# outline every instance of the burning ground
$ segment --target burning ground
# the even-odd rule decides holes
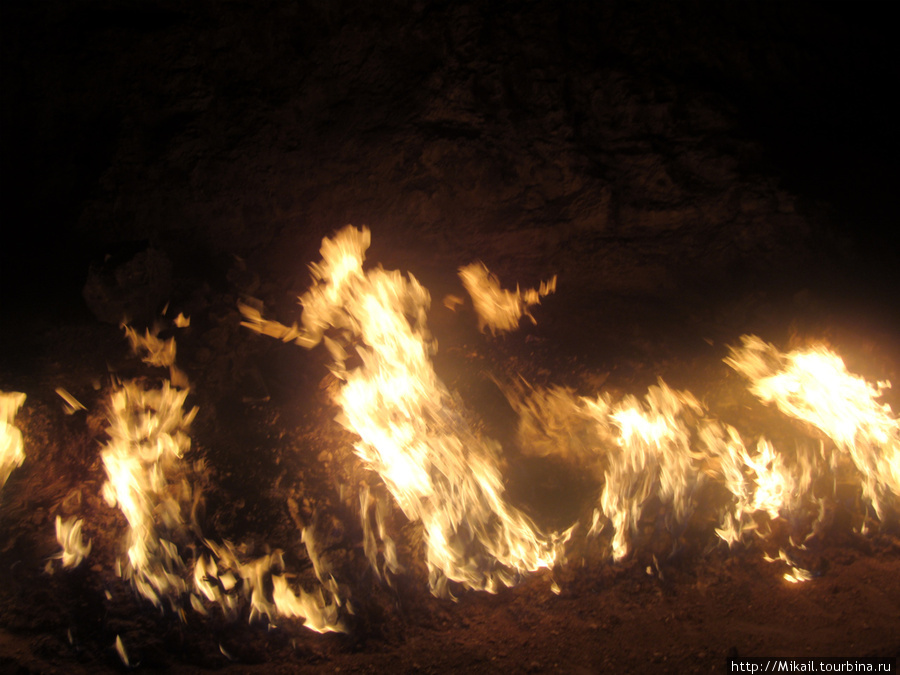
[[[504,344],[464,326],[467,321],[502,332],[513,327],[542,293],[504,290],[487,271],[475,285],[466,266],[459,274],[472,299],[470,312],[448,301],[443,320],[459,325],[442,365],[428,323],[429,293],[414,277],[363,264],[370,242],[369,230],[347,227],[324,241],[300,317],[292,326],[266,319],[249,299],[230,314],[235,326],[308,349],[327,347],[328,359],[288,360],[288,347],[238,338],[252,360],[268,349],[269,367],[248,369],[256,388],[235,389],[241,400],[211,401],[212,413],[202,417],[188,374],[175,363],[179,333],[182,359],[194,324],[182,313],[141,334],[124,326],[132,352],[87,391],[90,407],[64,387],[53,390],[60,402],[38,400],[35,415],[21,414],[23,394],[4,394],[4,466],[18,474],[4,492],[4,520],[10,524],[4,550],[13,572],[4,615],[14,628],[49,631],[35,657],[44,669],[69,659],[93,665],[196,667],[284,663],[368,668],[399,659],[405,667],[449,668],[590,669],[613,663],[634,668],[650,657],[675,669],[713,667],[729,653],[763,650],[812,655],[834,646],[809,640],[798,650],[795,629],[747,637],[724,650],[716,631],[687,646],[670,642],[691,624],[691,611],[711,613],[693,621],[746,621],[763,594],[762,611],[789,617],[815,608],[833,621],[841,578],[861,573],[889,591],[857,598],[871,618],[852,634],[866,654],[888,653],[897,619],[889,578],[896,565],[895,515],[900,447],[900,424],[885,399],[889,384],[852,374],[834,348],[815,340],[786,352],[749,334],[729,348],[723,364],[707,359],[693,391],[673,389],[661,377],[641,395],[629,394],[615,378],[580,367],[539,371],[540,350],[517,354],[540,334]],[[592,649],[575,658],[535,639],[532,630],[578,643],[622,623],[622,593],[652,596],[652,610],[625,602],[636,625],[672,626],[653,653]],[[449,659],[443,649],[417,654],[416,641],[439,635],[458,621],[468,631],[478,621],[484,637]],[[569,387],[542,382],[550,373],[566,373]]]
[[[803,113],[817,101],[820,72],[803,60],[810,41],[785,31],[762,67],[740,30],[728,52],[680,16],[575,6],[489,11],[477,4],[368,13],[361,7],[255,9],[239,5],[180,10],[159,4],[145,11],[87,4],[14,14],[40,45],[57,36],[25,88],[36,108],[70,99],[68,88],[42,89],[66,68],[117,121],[80,152],[104,167],[87,191],[64,160],[46,182],[59,188],[59,207],[35,203],[36,213],[60,217],[59,238],[38,242],[16,228],[3,252],[47,245],[43,268],[11,254],[3,286],[14,291],[1,334],[0,461],[0,646],[4,666],[37,673],[134,669],[273,671],[333,670],[718,671],[730,655],[890,656],[899,650],[897,504],[900,487],[896,310],[890,238],[872,250],[869,232],[841,229],[847,203],[876,222],[881,202],[823,195],[803,180],[822,168],[784,162],[782,135],[756,114],[772,103],[790,120],[782,86],[808,87],[786,97]],[[723,31],[738,17],[751,36],[797,25],[798,10],[736,10],[704,19]],[[99,55],[113,90],[89,81]],[[816,30],[835,31],[837,16],[814,15]],[[793,122],[795,150],[816,134]],[[51,55],[81,52],[89,35],[92,47],[63,67]],[[92,105],[75,96],[77,114],[94,116]],[[674,38],[687,29],[698,52]],[[33,196],[46,188],[15,178]]]

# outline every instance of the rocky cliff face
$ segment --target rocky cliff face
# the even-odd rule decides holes
[[[302,247],[350,221],[433,251],[454,250],[454,258],[486,257],[495,265],[527,258],[535,273],[567,271],[576,282],[603,291],[671,293],[684,281],[782,278],[821,263],[822,253],[842,255],[847,242],[871,246],[877,220],[885,217],[894,135],[886,104],[893,63],[877,16],[811,4],[686,3],[673,7],[619,3],[395,3],[156,3],[93,2],[22,4],[4,8],[4,182],[13,252],[6,267],[38,283],[60,265],[75,284],[97,252],[126,241],[150,240],[201,254],[258,254],[272,266],[286,248]]]

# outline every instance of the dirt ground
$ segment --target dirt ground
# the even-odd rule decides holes
[[[82,0],[3,5],[3,143],[2,322],[0,326],[0,389],[28,394],[17,419],[27,455],[0,493],[0,670],[18,673],[89,673],[126,670],[113,644],[120,636],[134,670],[178,672],[723,672],[729,656],[900,656],[900,540],[895,513],[864,536],[857,495],[840,495],[830,527],[801,555],[814,579],[797,585],[783,580],[786,565],[765,561],[779,546],[754,540],[730,550],[715,537],[713,516],[700,509],[677,542],[655,528],[657,514],[648,508],[641,545],[622,562],[611,562],[603,538],[577,540],[564,563],[496,594],[455,589],[456,602],[429,594],[420,533],[396,511],[391,518],[406,572],[379,580],[365,558],[357,505],[340,486],[379,485],[353,454],[354,435],[336,424],[324,349],[306,351],[241,329],[237,301],[253,296],[281,321],[299,320],[296,297],[306,290],[321,239],[347,223],[371,227],[370,263],[414,274],[432,294],[428,323],[439,344],[434,370],[462,402],[470,424],[505,448],[507,490],[517,505],[552,528],[576,520],[586,529],[600,487],[569,464],[527,463],[515,449],[515,415],[495,382],[566,386],[582,394],[642,394],[659,379],[694,392],[716,416],[742,429],[787,438],[805,432],[756,402],[722,360],[743,334],[754,333],[784,348],[824,338],[866,379],[899,381],[898,242],[893,214],[896,136],[886,97],[897,71],[884,16],[809,3],[519,3],[201,2]],[[189,460],[205,459],[203,524],[206,537],[248,542],[256,555],[281,548],[291,580],[310,589],[316,582],[299,530],[310,524],[353,608],[346,634],[318,635],[294,620],[267,621],[155,609],[114,573],[126,521],[102,499],[105,400],[115,381],[161,376],[131,355],[118,323],[124,313],[140,328],[160,319],[163,304],[192,318],[190,328],[170,329],[197,408]],[[480,333],[470,302],[453,312],[442,304],[446,294],[464,295],[455,271],[480,259],[510,288],[558,275],[559,285],[517,332],[497,337]],[[74,571],[59,567],[55,516],[83,518],[92,554]],[[67,416],[55,388],[70,391],[87,409]],[[898,410],[897,391],[883,399]]]

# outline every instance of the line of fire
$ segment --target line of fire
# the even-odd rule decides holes
[[[23,673],[517,672],[722,672],[729,663],[891,660],[900,656],[900,406],[895,193],[894,122],[883,99],[894,71],[888,21],[814,4],[555,2],[206,2],[75,0],[70,3],[10,3],[0,10],[3,69],[3,220],[0,247],[0,668]]]

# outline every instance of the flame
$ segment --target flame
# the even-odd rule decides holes
[[[333,358],[332,371],[342,383],[334,398],[343,410],[338,420],[359,437],[355,453],[378,474],[404,515],[422,524],[431,589],[438,595],[448,594],[447,580],[457,581],[470,588],[492,590],[515,582],[517,575],[557,563],[574,528],[548,535],[505,500],[497,443],[471,432],[455,399],[437,377],[430,361],[437,347],[426,329],[425,313],[431,298],[415,279],[379,269],[362,270],[371,234],[349,227],[323,242],[321,262],[312,265],[313,286],[300,300],[303,307],[302,325],[287,326],[264,319],[258,307],[241,306],[244,327],[310,348],[324,341]],[[561,456],[593,474],[600,486],[589,533],[610,532],[610,555],[617,560],[629,554],[642,531],[666,529],[677,542],[697,506],[701,490],[708,484],[723,486],[732,501],[720,509],[716,534],[729,545],[740,543],[749,532],[765,539],[774,531],[765,524],[779,519],[787,523],[792,546],[799,535],[808,539],[821,530],[827,514],[826,498],[815,494],[813,480],[835,466],[822,445],[816,454],[801,438],[788,454],[760,435],[749,446],[734,427],[715,419],[691,392],[674,390],[661,380],[642,397],[580,396],[559,388],[506,394],[520,417],[518,441],[525,454]],[[784,356],[752,335],[743,337],[744,349],[733,349],[727,362],[751,379],[751,392],[827,432],[864,475],[864,491],[880,518],[888,496],[898,494],[898,430],[889,408],[874,401],[888,383],[870,384],[847,373],[838,357],[823,348]],[[555,280],[524,293],[503,291],[483,265],[474,263],[460,272],[478,313],[480,325],[495,331],[512,330],[532,303],[555,288]],[[385,525],[388,506],[365,487],[359,495],[366,555],[377,572],[400,570],[395,544]],[[806,571],[790,562],[794,581],[806,579]],[[356,344],[353,368],[346,347]],[[658,508],[655,524],[648,507]]]
[[[619,561],[640,546],[643,537],[666,531],[676,543],[710,485],[729,502],[716,505],[715,534],[731,547],[753,534],[779,555],[764,560],[788,564],[785,579],[795,584],[815,577],[792,557],[823,525],[829,504],[817,478],[851,465],[876,518],[883,519],[900,494],[900,424],[888,405],[878,401],[890,383],[871,383],[848,372],[840,357],[820,343],[784,354],[755,336],[744,336],[725,362],[748,379],[751,393],[819,432],[817,451],[808,438],[799,438],[788,451],[762,436],[743,438],[735,428],[716,419],[692,392],[673,389],[661,379],[642,396],[578,396],[566,389],[507,388],[507,396],[519,415],[518,444],[524,454],[561,457],[596,478],[589,535],[607,534],[609,555]],[[342,410],[337,420],[356,435],[355,454],[381,483],[362,484],[358,494],[365,555],[378,575],[387,580],[404,569],[389,526],[393,505],[421,528],[429,584],[434,595],[451,596],[451,582],[491,593],[517,582],[521,575],[561,563],[577,523],[562,531],[546,532],[506,498],[500,444],[474,431],[461,404],[436,374],[431,360],[438,349],[425,320],[431,297],[412,275],[364,266],[370,231],[348,227],[322,242],[321,260],[311,266],[313,285],[300,299],[303,310],[300,326],[266,320],[258,306],[241,305],[245,328],[308,348],[324,343],[332,358],[330,369],[339,382],[332,395]],[[127,339],[148,365],[169,368],[170,378],[153,387],[144,379],[116,385],[109,397],[107,435],[100,455],[107,477],[102,494],[110,506],[120,508],[128,527],[119,570],[140,595],[159,607],[165,602],[183,616],[183,601],[203,615],[214,604],[230,617],[248,609],[250,619],[300,618],[311,631],[346,631],[342,616],[353,609],[316,546],[312,528],[302,528],[301,538],[319,585],[311,592],[299,586],[285,569],[283,551],[206,539],[196,515],[201,493],[193,480],[204,473],[203,462],[189,463],[190,427],[198,409],[187,410],[188,379],[175,365],[176,341],[124,326]],[[493,334],[514,329],[539,299],[555,290],[556,277],[533,290],[505,292],[483,264],[477,263],[459,270],[480,320]],[[0,393],[0,488],[24,456],[21,432],[11,424],[26,395]],[[91,552],[79,518],[55,519],[63,567],[77,566]],[[81,405],[61,387],[56,392],[74,409]],[[663,574],[655,554],[647,573]],[[174,325],[185,328],[190,322],[179,313]],[[790,547],[774,534],[790,533]],[[116,645],[126,664],[123,644]]]
[[[265,320],[257,309],[242,305],[245,327],[309,348],[323,341],[333,357],[332,372],[343,382],[335,397],[343,412],[338,420],[360,438],[354,450],[367,467],[378,473],[406,517],[422,524],[430,586],[436,595],[449,595],[448,580],[471,588],[491,591],[513,584],[521,573],[552,566],[561,558],[563,545],[572,532],[543,534],[530,519],[506,501],[499,466],[499,445],[472,432],[452,395],[436,375],[431,360],[437,346],[428,331],[425,318],[431,297],[415,278],[377,268],[364,272],[363,263],[370,240],[369,230],[346,227],[333,238],[322,240],[322,261],[311,266],[314,285],[299,299],[303,307],[302,328]],[[355,340],[359,366],[348,368],[346,346]],[[385,564],[395,572],[399,563],[388,553]],[[324,335],[329,328],[339,331],[338,341]],[[363,525],[369,527],[364,502]]]
[[[337,583],[314,551],[311,530],[304,530],[303,536],[318,579],[331,596],[330,601],[326,600],[320,587],[315,593],[308,593],[301,588],[298,594],[294,592],[283,572],[284,566],[282,552],[278,549],[264,556],[247,560],[245,547],[226,541],[221,545],[209,540],[205,542],[212,555],[200,557],[194,569],[194,589],[209,601],[219,605],[228,614],[233,614],[239,605],[238,592],[249,600],[250,621],[266,616],[272,624],[279,616],[304,619],[304,626],[316,632],[347,632],[338,614],[342,604]],[[195,601],[195,608],[204,613],[203,605]]]
[[[613,558],[622,558],[627,551],[625,540],[626,533],[636,531],[645,504],[652,494],[669,506],[675,523],[683,523],[692,510],[691,496],[697,485],[700,472],[690,449],[689,415],[703,413],[702,405],[689,393],[672,390],[660,379],[658,386],[650,387],[643,403],[630,395],[610,408],[606,401],[597,400],[590,408],[595,415],[606,413],[605,419],[597,417],[599,424],[612,424],[616,430],[616,450],[609,453],[604,487],[600,499],[600,507],[614,527]]]
[[[187,590],[186,566],[179,549],[192,542],[192,531],[200,529],[193,516],[201,495],[191,482],[192,473],[202,474],[205,469],[202,460],[192,465],[183,458],[191,446],[189,428],[198,411],[196,407],[186,412],[185,404],[189,391],[185,377],[175,366],[176,348],[174,338],[162,341],[149,331],[142,337],[130,326],[122,325],[134,352],[150,365],[169,368],[174,384],[167,379],[156,389],[139,380],[132,380],[115,387],[109,396],[106,432],[109,438],[100,453],[107,479],[102,489],[104,499],[110,507],[118,507],[128,523],[126,559],[117,561],[117,569],[121,576],[130,580],[138,593],[159,607],[164,598],[174,609],[179,610],[181,597]]]
[[[790,583],[801,583],[812,580],[815,575],[810,571],[798,566],[784,549],[779,549],[778,558],[772,558],[768,556],[763,557],[764,561],[773,563],[781,561],[787,564],[790,570],[783,575],[783,578]]]
[[[519,415],[518,442],[525,452],[535,456],[557,456],[592,474],[601,486],[589,533],[595,535],[611,531],[610,554],[616,561],[628,555],[647,520],[649,507],[663,508],[662,519],[653,523],[654,533],[661,528],[677,539],[697,507],[702,492],[709,484],[723,485],[733,500],[722,511],[716,533],[724,542],[735,546],[749,532],[760,534],[758,518],[795,520],[813,500],[811,493],[812,479],[822,467],[817,457],[798,451],[792,462],[764,438],[758,439],[755,454],[748,451],[737,429],[711,417],[707,408],[688,391],[673,390],[661,380],[641,398],[630,395],[615,401],[609,393],[591,397],[577,396],[565,389],[533,390],[526,396],[518,389],[506,393]],[[819,517],[813,524],[814,532],[825,516],[820,507]]]
[[[159,326],[154,326],[154,330],[146,329],[144,336],[139,335],[134,329],[123,323],[122,327],[134,353],[138,354],[143,352],[142,360],[148,365],[156,367],[168,367],[171,383],[178,387],[185,389],[189,388],[188,377],[175,365],[176,353],[176,343],[174,337],[164,340],[157,337]],[[177,327],[185,327],[189,325],[189,320],[185,320],[181,313],[172,324]]]
[[[658,385],[649,388],[643,399],[629,395],[615,402],[609,393],[585,398],[563,389],[535,390],[525,398],[513,391],[510,401],[520,416],[518,436],[520,446],[529,454],[559,456],[591,471],[602,485],[589,534],[599,534],[609,528],[612,532],[610,550],[613,558],[619,560],[627,555],[646,508],[653,500],[667,509],[665,526],[675,534],[693,511],[695,492],[702,482],[702,455],[692,445],[694,427],[706,410],[690,392],[673,390],[660,379]]]
[[[126,668],[130,668],[131,664],[128,655],[121,637],[117,635],[114,645],[117,653],[121,660],[123,664]]]
[[[63,567],[77,567],[90,553],[92,545],[91,541],[85,544],[82,535],[83,520],[72,517],[64,520],[58,515],[55,521],[56,535],[58,543],[62,546],[62,550],[57,557],[61,559]]]
[[[144,362],[152,366],[168,367],[175,363],[176,353],[176,344],[173,337],[163,341],[147,328],[144,336],[139,335],[133,328],[127,325],[122,326],[134,352],[146,351],[146,355],[142,357]]]
[[[246,561],[245,547],[203,539],[196,513],[201,491],[189,480],[206,472],[203,461],[190,464],[184,459],[191,446],[189,428],[198,411],[196,407],[185,413],[187,378],[175,366],[175,339],[163,341],[148,331],[143,337],[126,325],[125,331],[135,353],[145,352],[144,361],[153,366],[168,367],[173,377],[178,375],[183,388],[165,379],[158,388],[149,388],[139,381],[130,381],[116,388],[110,396],[107,433],[110,437],[100,454],[108,477],[103,489],[107,504],[120,509],[128,522],[127,559],[119,562],[120,574],[131,580],[138,593],[158,606],[165,600],[183,616],[182,599],[188,595],[191,607],[200,614],[208,614],[204,602],[216,604],[228,615],[235,615],[245,600],[250,604],[250,620],[265,616],[272,622],[279,616],[303,618],[305,626],[318,632],[345,630],[337,612],[342,604],[338,585],[315,550],[312,529],[303,530],[302,538],[322,588],[314,594],[294,593],[282,572],[283,564],[280,550]],[[202,550],[192,562],[183,560],[181,551],[189,547]],[[66,542],[74,542],[80,534],[80,521],[67,531]],[[328,590],[332,600],[326,603],[322,589]]]
[[[22,435],[19,429],[13,425],[17,412],[24,402],[26,397],[24,393],[0,391],[0,490],[4,485],[12,471],[23,463],[25,456]]]
[[[755,336],[743,336],[741,349],[733,348],[726,362],[750,381],[749,390],[766,403],[773,403],[785,414],[814,426],[830,438],[837,449],[851,459],[860,476],[863,496],[872,506],[878,519],[883,519],[887,508],[900,494],[900,423],[888,404],[876,401],[891,384],[886,381],[873,384],[848,372],[842,359],[823,344],[817,344],[785,354]]]
[[[107,431],[109,439],[100,454],[107,476],[103,489],[104,498],[111,507],[119,507],[128,522],[127,555],[122,574],[131,580],[140,594],[158,606],[163,597],[175,598],[186,589],[183,577],[184,564],[179,554],[177,542],[188,538],[189,530],[184,512],[189,512],[195,496],[188,480],[189,465],[182,459],[190,446],[189,427],[198,409],[183,412],[188,391],[174,388],[165,380],[159,389],[146,389],[132,380],[111,393]]]
[[[62,387],[56,387],[55,392],[65,401],[64,411],[66,415],[71,415],[80,410],[86,410],[85,406],[76,399],[75,397]]]
[[[556,291],[556,275],[549,281],[541,283],[538,289],[529,289],[522,291],[517,287],[515,292],[501,289],[498,280],[483,263],[477,262],[460,268],[459,275],[466,290],[472,298],[474,308],[478,316],[479,330],[483,331],[486,325],[493,334],[511,331],[516,329],[522,316],[527,316],[534,324],[536,321],[529,311],[529,307],[540,303],[540,298]]]

